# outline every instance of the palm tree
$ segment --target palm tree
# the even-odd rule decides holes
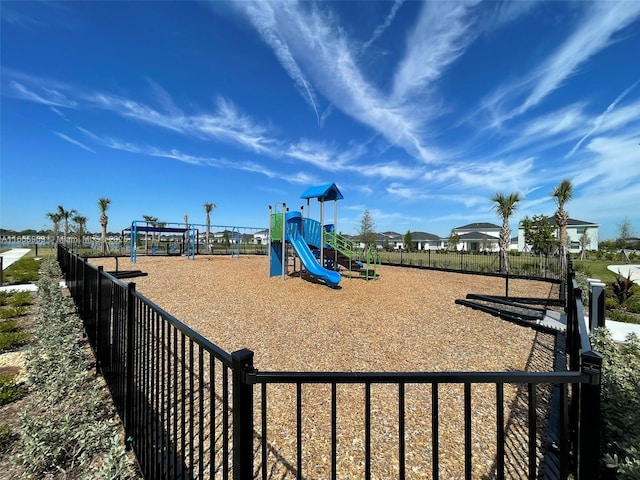
[[[566,258],[568,243],[567,230],[567,226],[569,218],[569,214],[564,209],[565,204],[571,200],[573,194],[572,189],[573,187],[571,181],[564,179],[558,186],[553,189],[551,194],[555,201],[558,208],[555,214],[555,218],[558,229],[558,234],[560,246],[560,252],[559,250],[562,272],[566,266]]]
[[[65,244],[68,244],[69,228],[69,218],[77,212],[73,209],[66,211],[61,204],[58,207],[58,213],[64,222],[64,232]]]
[[[154,217],[149,215],[142,215],[143,219],[146,223],[147,228],[151,222],[152,226],[153,225],[158,221],[158,217]],[[145,253],[148,253],[148,231],[145,231]],[[153,245],[153,235],[152,237],[152,247]]]
[[[85,234],[86,230],[87,217],[80,215],[76,215],[71,219],[76,225],[76,234],[78,245],[82,245],[82,239]]]
[[[98,204],[100,212],[101,236],[101,254],[105,255],[109,252],[109,247],[107,241],[107,233],[108,217],[105,212],[108,210],[111,200],[102,196],[98,201]]]
[[[509,225],[509,219],[515,211],[517,202],[519,202],[521,198],[519,193],[515,192],[508,195],[497,193],[490,199],[494,202],[494,207],[502,221],[502,226],[499,237],[500,257],[500,263],[501,273],[509,272],[509,257],[508,253],[510,248],[511,238],[511,231]]]
[[[210,227],[211,225],[210,218],[210,214],[212,210],[216,208],[216,204],[214,203],[206,203],[203,205],[206,213],[206,231],[205,240],[207,248],[208,250],[209,246]]]
[[[51,212],[46,214],[47,218],[51,220],[53,224],[53,231],[54,243],[57,248],[59,233],[59,227],[60,222],[62,219],[61,215],[57,212]]]

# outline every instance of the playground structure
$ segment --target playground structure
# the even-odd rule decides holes
[[[208,225],[192,223],[186,224],[182,223],[150,222],[143,220],[134,220],[131,225],[122,231],[122,236],[129,235],[130,251],[130,259],[132,263],[136,263],[136,259],[140,249],[144,248],[144,255],[184,255],[193,260],[196,255],[202,253],[201,248],[203,244],[208,254],[212,252],[214,243],[227,245],[232,257],[240,257],[242,247],[251,242],[255,242],[255,234],[265,230],[254,227],[248,227],[213,225],[208,227],[217,231],[216,233],[211,232],[209,245],[201,241],[202,232],[206,230]],[[140,246],[141,239],[138,234],[144,234],[144,244]],[[149,235],[151,235],[151,245],[149,245]]]
[[[285,203],[269,206],[270,224],[269,232],[270,244],[270,277],[279,276],[285,277],[288,271],[289,259],[288,244],[293,251],[293,260],[295,272],[295,259],[299,258],[303,267],[311,277],[324,281],[329,287],[336,287],[341,279],[340,266],[349,271],[349,278],[355,271],[367,279],[377,278],[377,267],[379,260],[375,247],[361,248],[354,242],[337,232],[337,201],[344,198],[336,185],[332,183],[309,188],[300,197],[307,200],[307,217],[303,216],[304,206],[301,212],[288,210]],[[334,223],[324,224],[324,201],[334,201]],[[311,198],[316,198],[320,205],[320,221],[309,218]],[[277,211],[280,204],[283,211]]]

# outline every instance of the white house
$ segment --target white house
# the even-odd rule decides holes
[[[417,250],[439,250],[445,248],[446,244],[446,240],[443,239],[437,235],[425,232],[411,232],[413,248]]]
[[[253,243],[259,245],[265,245],[268,243],[269,235],[269,230],[264,230],[256,231],[253,235]]]
[[[594,223],[573,219],[570,218],[567,225],[567,232],[569,244],[569,253],[580,253],[582,249],[581,244],[581,237],[585,234],[587,239],[586,250],[598,250],[599,240],[599,225]],[[530,248],[525,244],[524,229],[520,223],[518,231],[518,251],[524,251]],[[550,225],[556,226],[555,215],[548,218]],[[560,234],[556,230],[556,237]]]
[[[501,227],[492,223],[482,222],[478,222],[454,228],[453,232],[459,236],[458,250],[472,252],[494,252],[499,251],[499,236]]]

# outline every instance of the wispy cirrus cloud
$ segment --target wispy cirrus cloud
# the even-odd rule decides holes
[[[278,15],[272,4],[265,2],[247,2],[242,4],[246,11],[247,15],[266,43],[271,47],[282,66],[290,76],[305,99],[314,110],[318,124],[321,121],[319,111],[317,98],[313,88],[302,71],[295,58],[288,41],[282,30],[287,28],[286,22],[282,23],[287,15]],[[285,11],[289,10],[291,5],[283,1],[280,5],[274,5],[281,8]]]
[[[326,97],[332,105],[359,122],[382,134],[387,141],[402,148],[414,157],[426,162],[433,162],[443,158],[439,149],[426,145],[423,140],[426,119],[436,115],[437,103],[416,108],[414,95],[425,93],[432,81],[438,77],[464,48],[469,41],[465,36],[468,32],[468,9],[465,5],[448,2],[429,2],[423,7],[418,24],[413,29],[405,58],[394,82],[393,94],[389,95],[369,81],[358,65],[359,49],[357,41],[348,38],[336,19],[320,5],[279,1],[273,2],[236,3],[279,58],[284,51],[296,68],[292,69],[286,63],[285,68],[297,86],[305,79],[303,95],[308,96],[306,85],[311,83],[314,89]],[[436,14],[432,9],[447,10],[447,21],[433,21]],[[434,25],[444,25],[426,37],[423,28],[428,23],[430,32]],[[428,50],[424,47],[426,39],[430,42]]]
[[[484,108],[494,114],[493,126],[499,126],[505,121],[523,114],[539,104],[551,93],[562,86],[564,82],[578,71],[579,67],[595,55],[615,42],[615,35],[637,20],[640,15],[640,2],[616,1],[618,2],[590,2],[582,5],[586,10],[581,22],[560,47],[521,80],[502,86],[484,100]],[[523,99],[520,103],[510,108],[506,106],[518,102]]]
[[[95,153],[95,151],[89,147],[85,145],[79,141],[72,138],[68,136],[67,135],[57,131],[52,132],[60,138],[70,143],[90,152]]]
[[[77,108],[79,103],[75,100],[68,97],[63,93],[56,89],[40,87],[36,90],[30,88],[17,81],[14,80],[9,83],[15,96],[21,99],[54,107]]]
[[[389,13],[382,23],[375,28],[371,36],[361,47],[360,54],[364,53],[385,31],[391,24],[397,13],[397,12],[403,4],[405,0],[395,0],[393,4]]]
[[[610,2],[601,2],[590,4],[591,8],[580,28],[565,42],[559,50],[540,66],[537,75],[539,79],[523,105],[515,110],[519,114],[536,105],[562,84],[564,80],[574,73],[580,65],[612,43],[614,34],[625,28],[636,20],[640,13],[640,3],[636,2],[621,1],[616,3]]]
[[[277,144],[277,140],[267,135],[268,128],[260,124],[247,115],[242,113],[230,100],[218,96],[212,113],[188,114],[178,108],[167,93],[157,85],[153,88],[160,100],[162,110],[139,101],[105,92],[84,91],[76,87],[60,84],[55,89],[38,87],[39,79],[20,74],[24,80],[20,82],[14,80],[9,83],[13,95],[24,100],[50,106],[59,115],[63,115],[58,108],[81,109],[101,109],[126,118],[172,131],[184,135],[212,139],[236,145],[255,152],[270,153]]]
[[[312,183],[318,181],[315,177],[304,172],[276,171],[267,167],[263,164],[252,161],[231,161],[223,157],[211,157],[192,155],[177,149],[166,149],[124,141],[110,137],[97,135],[86,129],[78,128],[83,133],[105,147],[145,156],[171,159],[187,164],[208,167],[242,171],[261,174],[269,178],[276,178],[292,183]]]
[[[431,86],[432,82],[440,78],[446,69],[463,53],[465,49],[474,39],[476,35],[472,32],[473,18],[472,12],[473,3],[441,2],[426,2],[407,40],[407,51],[395,73],[392,95],[392,103],[403,104]]]
[[[441,201],[453,204],[460,204],[466,207],[471,207],[488,202],[488,198],[462,192],[456,193],[444,193],[436,192],[428,186],[413,186],[404,184],[397,182],[393,182],[386,187],[386,192],[395,197],[410,201]]]
[[[605,110],[600,116],[598,116],[594,122],[592,129],[579,140],[565,157],[566,158],[570,158],[581,146],[585,141],[588,138],[600,129],[603,125],[608,115],[612,113],[616,107],[640,82],[640,81],[636,81],[635,83],[623,91]],[[631,119],[640,120],[640,112],[638,109],[639,105],[635,105],[633,110],[629,111],[629,113],[635,113]]]

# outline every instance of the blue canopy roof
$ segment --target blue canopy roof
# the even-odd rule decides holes
[[[318,198],[318,201],[327,201],[340,200],[344,198],[343,196],[335,184],[336,183],[330,183],[332,184],[327,184],[308,188],[301,196],[300,198],[307,199],[314,198]]]

